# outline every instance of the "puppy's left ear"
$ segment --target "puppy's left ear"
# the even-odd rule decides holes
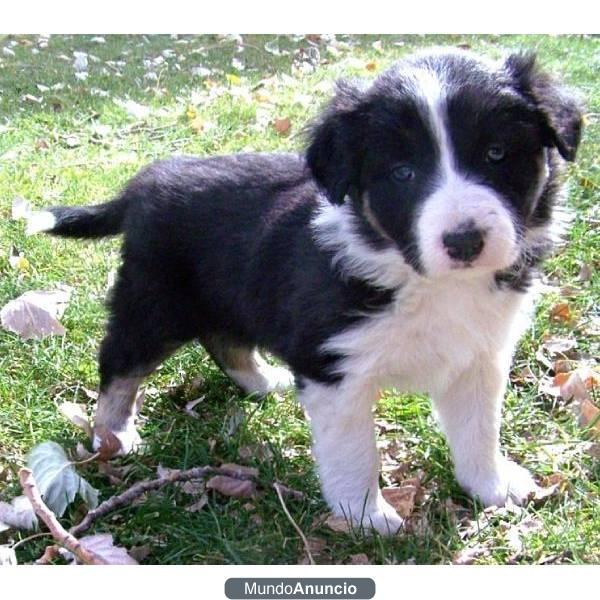
[[[582,124],[582,104],[581,100],[539,68],[534,53],[511,54],[506,60],[504,64],[505,69],[512,78],[518,91],[535,104],[542,120],[542,125],[545,130],[547,145],[556,147],[563,158],[569,161],[574,161],[581,136]]]
[[[342,204],[347,193],[358,186],[359,181],[365,114],[364,91],[354,83],[343,81],[337,84],[336,94],[324,111],[309,130],[309,145],[306,152],[307,163],[317,181],[327,194],[329,200],[335,204]]]

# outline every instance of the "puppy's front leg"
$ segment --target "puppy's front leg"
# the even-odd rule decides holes
[[[504,367],[505,360],[491,356],[478,359],[469,370],[460,374],[444,392],[434,395],[433,399],[438,418],[451,448],[458,482],[472,497],[479,497],[486,506],[492,505],[503,506],[509,498],[516,503],[523,503],[537,487],[530,473],[501,454],[499,442],[502,403],[508,369]]]
[[[378,391],[372,387],[345,381],[338,385],[331,386],[309,381],[300,390],[300,400],[310,416],[313,439],[313,451],[318,467],[323,494],[335,515],[348,517],[354,524],[374,529],[383,534],[395,534],[402,524],[402,519],[384,499],[378,486],[379,458],[376,446],[372,408]]]

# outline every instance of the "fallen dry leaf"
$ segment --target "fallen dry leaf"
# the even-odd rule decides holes
[[[96,535],[85,536],[79,540],[82,546],[106,561],[107,564],[114,565],[135,565],[139,563],[130,556],[125,548],[114,545],[113,538],[111,534],[94,534]],[[74,556],[69,552],[65,551],[66,558],[71,559],[73,565],[78,562]]]
[[[456,565],[471,565],[479,558],[486,556],[490,554],[489,548],[484,545],[476,545],[478,546],[464,548],[454,556],[452,563]]]
[[[135,546],[130,549],[128,553],[130,556],[132,558],[139,563],[143,562],[152,552],[152,548],[149,544],[145,544],[140,546]]]
[[[211,489],[216,491],[223,495],[238,498],[250,498],[256,496],[257,492],[255,482],[248,480],[243,480],[237,479],[223,475],[216,475],[209,480],[206,485],[206,489]]]
[[[572,312],[568,303],[562,302],[554,305],[550,310],[550,319],[555,322],[562,323],[568,323],[573,320],[573,316]]]
[[[200,512],[208,503],[208,495],[204,492],[199,499],[199,500],[190,505],[185,508],[186,511],[191,512]]]
[[[91,425],[89,422],[87,414],[86,406],[82,404],[78,404],[70,401],[66,401],[57,406],[59,412],[73,424],[81,429],[91,438],[93,434]]]
[[[383,498],[392,505],[399,515],[405,518],[409,517],[414,510],[416,497],[420,490],[420,482],[417,478],[410,480],[405,480],[400,487],[390,487],[382,489]]]
[[[65,329],[58,320],[62,316],[72,293],[67,288],[50,291],[29,291],[5,305],[0,312],[0,320],[3,328],[16,334],[25,339],[40,339],[50,335],[65,335]]]
[[[301,501],[305,498],[305,494],[302,492],[288,487],[278,482],[277,486],[284,497],[293,499]]]
[[[330,514],[325,521],[325,525],[335,532],[340,533],[347,533],[351,531],[351,527],[349,522],[346,518]]]
[[[355,565],[369,565],[371,564],[367,555],[363,553],[359,553],[359,554],[350,555],[350,560],[348,564]]]
[[[366,70],[370,71],[371,72],[375,71],[378,67],[377,63],[374,61],[369,61],[365,66]]]
[[[187,402],[184,408],[184,412],[189,416],[195,418],[199,418],[200,415],[194,410],[195,407],[202,402],[203,402],[206,396],[202,396],[194,400]]]
[[[327,541],[321,537],[312,536],[307,538],[308,549],[313,558],[317,558],[323,555],[324,551],[327,547]],[[298,560],[298,564],[303,565],[311,564],[311,562],[307,552],[307,548],[303,545],[303,553],[300,559]]]
[[[0,502],[0,531],[7,528],[13,528],[27,530],[36,529],[38,521],[35,512],[28,498],[24,496],[18,496],[13,499],[10,504],[6,502]]]
[[[291,126],[291,120],[287,117],[280,118],[275,118],[273,122],[273,127],[279,135],[286,135],[290,132]]]
[[[100,446],[98,447],[99,459],[102,461],[107,461],[119,453],[122,449],[121,443],[117,437],[106,427],[101,425],[94,428],[94,437],[100,440]]]
[[[577,342],[574,338],[555,335],[551,336],[545,336],[541,345],[541,349],[545,350],[551,357],[558,355],[565,355],[577,346]]]

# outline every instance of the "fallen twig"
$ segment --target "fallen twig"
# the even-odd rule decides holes
[[[304,545],[306,554],[309,561],[312,566],[316,564],[310,550],[310,546],[306,537],[289,512],[283,498],[282,492],[279,482],[273,483],[273,488],[275,489],[284,512],[286,516],[297,532],[301,538]]]
[[[70,533],[74,536],[78,536],[89,529],[96,520],[115,510],[131,504],[136,499],[147,492],[157,490],[169,484],[178,482],[204,478],[208,475],[225,475],[239,479],[252,479],[252,476],[234,473],[230,470],[206,466],[179,471],[174,469],[167,475],[156,479],[138,482],[121,494],[114,496],[101,503],[97,508],[90,511],[79,524],[70,529]]]
[[[53,512],[47,507],[42,498],[31,470],[23,467],[19,472],[19,478],[24,493],[31,503],[36,513],[46,525],[55,540],[74,554],[81,563],[94,565],[103,564],[107,564],[105,560],[93,552],[86,549],[75,536],[64,529]]]

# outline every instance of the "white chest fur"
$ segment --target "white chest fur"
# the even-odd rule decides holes
[[[403,391],[436,392],[479,359],[499,360],[507,367],[514,347],[528,322],[531,295],[498,289],[491,274],[486,277],[468,278],[453,278],[433,281],[417,276],[410,278],[399,292],[393,304],[385,311],[363,321],[358,325],[330,339],[325,345],[326,349],[339,353],[346,357],[338,368],[346,376],[370,381],[380,386],[394,386]]]

